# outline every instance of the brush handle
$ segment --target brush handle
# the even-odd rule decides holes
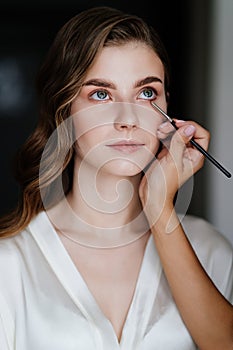
[[[231,173],[226,170],[218,161],[214,158],[201,146],[192,138],[190,141],[191,144],[198,150],[209,160],[220,170],[229,178],[231,177]],[[178,127],[176,125],[174,120],[172,120],[171,123],[174,127],[177,131],[178,129]]]

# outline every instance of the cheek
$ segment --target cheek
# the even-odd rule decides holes
[[[157,139],[156,140],[154,143],[152,152],[154,153],[152,154],[157,154],[158,151],[161,145],[160,141],[161,140]]]
[[[144,130],[145,134],[146,134],[147,144],[148,149],[154,154],[156,154],[157,153],[160,146],[160,140],[157,135],[157,131],[159,126],[161,123],[154,123],[150,125],[152,126],[151,127],[149,131],[149,127],[147,124],[147,130]]]
[[[84,156],[85,155],[89,152],[94,152],[102,148],[104,143],[106,143],[108,138],[107,135],[107,127],[96,127],[90,130],[86,131],[87,130],[86,125],[81,124],[83,125],[78,124],[75,129],[76,135],[76,149],[80,155]]]
[[[89,151],[98,144],[99,141],[96,134],[91,131],[90,131],[80,135],[77,138],[76,143],[79,149],[83,150],[86,154]]]
[[[155,138],[151,141],[150,146],[151,147],[148,147],[150,152],[147,152],[151,154],[147,160],[148,163],[155,157],[160,149],[161,145],[160,140],[157,138]],[[154,156],[151,156],[152,155]]]
[[[95,106],[88,108],[80,110],[73,115],[72,116],[73,123],[76,139],[79,139],[85,135],[86,139],[90,138],[99,139],[103,138],[114,123],[113,117],[114,115],[109,111],[109,107],[105,105],[98,105],[100,106]]]

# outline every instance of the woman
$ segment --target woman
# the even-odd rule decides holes
[[[22,187],[22,200],[16,211],[1,220],[0,265],[0,349],[32,349],[68,350],[75,349],[197,349],[232,349],[233,341],[232,280],[232,249],[225,239],[203,220],[187,217],[181,223],[174,206],[174,199],[180,186],[203,166],[203,156],[189,145],[192,136],[207,150],[210,134],[195,122],[176,120],[178,131],[174,131],[151,106],[152,100],[166,111],[169,92],[169,65],[166,52],[157,34],[139,18],[108,7],[98,7],[80,13],[61,28],[52,45],[38,78],[41,111],[38,126],[21,151],[18,164],[18,179]]]

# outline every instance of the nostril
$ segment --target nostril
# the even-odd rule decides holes
[[[122,129],[126,129],[131,128],[129,129],[134,128],[136,128],[136,125],[135,124],[131,124],[123,123],[125,124],[121,123],[117,123],[118,127]]]
[[[124,130],[129,129],[127,130],[136,129],[137,127],[137,126],[135,122],[127,122],[121,121],[123,122],[119,121],[116,121],[114,124],[115,128],[119,130]]]

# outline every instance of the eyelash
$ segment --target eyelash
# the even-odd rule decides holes
[[[104,93],[109,96],[110,95],[108,91],[104,89],[99,89],[91,93],[89,97],[92,99],[99,101],[106,101],[106,99],[98,99],[93,97],[94,95],[100,93]]]
[[[139,95],[146,91],[147,90],[151,90],[153,92],[153,96],[148,98],[145,98],[145,100],[151,100],[153,101],[158,95],[157,89],[156,91],[154,88],[150,87],[144,87],[140,93],[139,94]]]
[[[109,99],[110,98],[105,99],[107,98],[102,99],[100,98],[95,98],[94,95],[100,93],[105,93],[106,95],[106,97],[110,95],[108,91],[104,89],[100,89],[91,93],[89,97],[94,100],[101,101],[105,101]],[[154,88],[150,87],[144,87],[140,92],[138,95],[139,96],[144,92],[147,90],[151,90],[153,92],[153,96],[148,98],[140,98],[138,99],[153,100],[157,97],[158,94],[156,90]]]

